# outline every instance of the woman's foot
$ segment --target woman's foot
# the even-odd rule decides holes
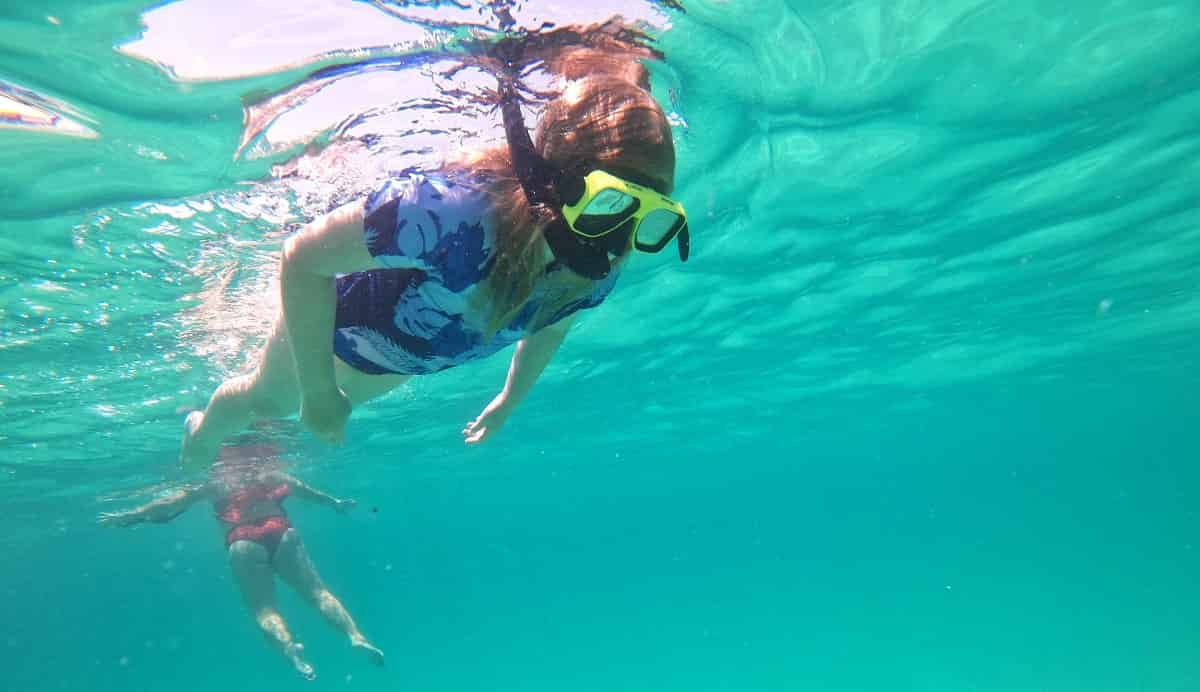
[[[204,420],[204,413],[198,410],[190,412],[185,420],[185,428],[181,446],[179,461],[184,467],[195,468],[200,468],[211,464],[217,457],[218,449],[209,445],[202,444],[198,437],[198,431]]]
[[[380,666],[384,666],[384,655],[382,651],[373,645],[363,637],[360,636],[356,637],[351,637],[351,645],[355,648],[363,650],[374,665]]]
[[[299,674],[307,680],[311,681],[316,679],[316,673],[312,666],[301,658],[304,648],[302,644],[293,642],[287,646],[286,654]]]

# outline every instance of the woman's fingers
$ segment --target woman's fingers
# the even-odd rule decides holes
[[[469,444],[476,444],[482,441],[486,436],[487,432],[487,428],[481,427],[472,431],[465,437],[465,442]]]
[[[133,522],[131,516],[120,512],[103,513],[98,517],[98,521],[101,525],[122,526],[131,525]]]

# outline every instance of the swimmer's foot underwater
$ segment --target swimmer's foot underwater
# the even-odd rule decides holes
[[[210,464],[217,458],[218,449],[209,445],[204,445],[197,437],[197,432],[204,419],[204,413],[197,410],[189,413],[184,422],[184,430],[179,459],[180,464],[186,467],[202,468]]]
[[[301,658],[304,649],[303,645],[297,642],[294,642],[287,645],[285,653],[299,674],[307,680],[311,681],[316,679],[316,673],[312,665]]]
[[[372,664],[383,667],[385,660],[383,652],[360,635],[357,637],[351,637],[351,643],[352,647],[363,650]]]

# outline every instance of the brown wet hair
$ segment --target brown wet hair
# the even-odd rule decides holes
[[[567,46],[541,35],[533,53],[546,71],[561,79],[561,89],[546,103],[534,134],[535,146],[548,161],[560,167],[609,167],[638,173],[641,178],[652,180],[666,194],[674,185],[675,154],[670,125],[665,113],[649,90],[650,76],[643,60],[661,58],[661,54],[648,47],[648,38],[613,22],[590,27],[561,29],[551,34],[577,42]],[[450,163],[448,168],[483,175],[487,193],[492,199],[491,220],[497,230],[496,262],[483,290],[475,298],[491,317],[485,331],[490,336],[510,322],[526,303],[545,266],[542,233],[554,216],[549,210],[532,208],[514,171],[506,144],[471,154]],[[558,272],[555,279],[564,283],[552,304],[544,305],[530,323],[536,327],[567,304],[591,292],[592,282],[567,272]]]

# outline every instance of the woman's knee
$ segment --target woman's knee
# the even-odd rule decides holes
[[[311,598],[321,611],[329,612],[330,611],[336,611],[341,609],[341,605],[337,598],[325,587],[319,587],[312,593]]]
[[[281,615],[274,608],[263,608],[254,614],[256,622],[264,633],[277,639],[286,639],[288,635],[286,624]]]
[[[296,386],[279,378],[271,378],[263,377],[261,373],[257,372],[250,376],[246,389],[252,413],[257,417],[264,418],[280,418],[296,413],[299,408],[299,394]]]

